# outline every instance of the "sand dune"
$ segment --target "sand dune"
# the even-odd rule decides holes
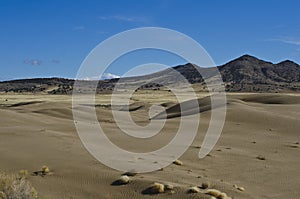
[[[211,104],[211,100],[209,96],[196,100],[190,100],[180,103],[178,103],[166,109],[166,111],[158,114],[153,117],[152,119],[172,118],[189,115],[196,114],[211,110],[212,109]],[[221,100],[222,99],[217,99],[217,102],[215,108],[217,108],[226,105],[225,101],[224,104],[223,104]]]
[[[299,104],[300,102],[300,96],[296,95],[283,95],[285,96],[278,94],[253,94],[255,95],[244,97],[243,97],[240,99],[246,102],[250,102],[266,104]]]
[[[31,101],[27,102],[21,102],[14,104],[9,105],[8,107],[19,107],[29,105],[40,103],[42,103],[42,101]]]
[[[180,158],[182,165],[173,164],[159,171],[131,176],[128,184],[117,186],[110,185],[115,181],[120,178],[123,173],[109,168],[95,160],[84,148],[77,135],[72,117],[70,96],[22,95],[2,95],[0,114],[1,121],[0,132],[0,169],[8,173],[16,173],[22,169],[27,169],[30,173],[39,169],[46,164],[54,174],[43,177],[39,176],[28,176],[29,180],[36,188],[39,193],[48,198],[126,198],[130,199],[147,198],[210,198],[202,188],[200,193],[188,193],[189,189],[194,186],[200,186],[204,183],[208,183],[210,189],[217,189],[233,198],[246,199],[268,198],[272,199],[291,198],[300,198],[300,173],[298,168],[300,164],[299,153],[300,148],[299,141],[300,96],[284,94],[228,94],[227,117],[222,136],[209,156],[199,160],[197,155],[210,120],[210,111],[209,98],[200,99],[201,122],[197,137],[186,153]],[[148,108],[153,104],[166,106],[168,119],[163,133],[147,140],[143,141],[125,136],[114,123],[110,112],[111,108],[108,104],[108,96],[97,96],[97,104],[96,108],[99,119],[108,136],[115,143],[128,150],[137,151],[150,151],[158,148],[169,142],[178,126],[180,110],[180,104],[172,99],[161,96],[162,102],[157,101],[150,102],[148,94],[141,94],[134,97],[140,102],[134,102],[128,107],[132,116],[139,125],[143,125],[149,122]],[[145,191],[155,182],[174,186],[173,190],[162,193],[149,195]],[[183,115],[194,114],[195,109],[188,100],[185,105],[187,108]],[[234,185],[245,188],[244,192],[238,189]],[[262,155],[266,160],[256,159]]]

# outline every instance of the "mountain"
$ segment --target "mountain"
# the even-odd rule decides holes
[[[248,55],[244,55],[223,65],[217,67],[225,85],[226,91],[233,92],[291,92],[300,91],[300,65],[288,60],[275,64],[261,60],[253,56]],[[128,86],[129,83],[141,85],[147,80],[155,80],[162,83],[164,85],[180,85],[180,81],[177,80],[178,74],[179,73],[185,77],[191,84],[195,84],[199,87],[205,87],[205,84],[201,76],[198,71],[205,76],[212,80],[215,75],[216,77],[215,71],[210,68],[204,68],[198,67],[189,63],[188,64],[176,66],[153,74],[121,80]],[[158,89],[159,85],[148,85],[147,87]]]
[[[223,79],[226,84],[226,90],[231,91],[244,91],[249,92],[256,91],[267,92],[290,91],[300,91],[300,69],[299,65],[293,62],[288,60],[275,64],[261,60],[249,55],[244,55],[224,65],[218,67]]]
[[[225,84],[226,91],[231,92],[300,92],[300,65],[288,60],[275,64],[261,60],[253,56],[248,55],[244,55],[223,65],[217,67]],[[120,87],[134,86],[140,89],[154,89],[152,90],[162,89],[163,86],[170,85],[180,86],[182,81],[178,81],[178,74],[180,74],[190,83],[199,88],[204,91],[206,90],[204,80],[197,70],[201,70],[201,74],[212,79],[216,76],[215,71],[210,68],[202,68],[189,63],[173,67],[151,74],[142,76],[121,78],[121,79],[102,80],[98,82],[97,92],[101,93],[110,92],[112,91],[116,83],[119,82]],[[28,79],[0,82],[0,92],[31,92],[35,93],[42,92],[52,94],[72,94],[73,83],[76,80],[59,78],[37,78],[35,79]],[[88,81],[80,80],[83,85],[83,90],[87,88],[91,85],[97,83],[96,81]]]
[[[7,81],[0,82],[0,91],[3,92],[16,92],[20,93],[25,92],[33,92],[31,93],[45,92],[51,94],[67,94],[71,93],[74,82],[75,81],[71,79],[57,78],[35,78],[33,79],[23,79]],[[53,92],[53,91],[57,91],[58,92]]]

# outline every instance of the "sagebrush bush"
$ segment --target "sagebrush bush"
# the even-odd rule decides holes
[[[38,195],[36,191],[28,181],[23,177],[12,175],[7,175],[3,173],[0,172],[0,199],[37,199]]]
[[[165,191],[165,185],[160,183],[155,182],[154,184],[153,182],[153,184],[141,193],[146,194],[152,194],[150,195],[155,194],[164,193]]]

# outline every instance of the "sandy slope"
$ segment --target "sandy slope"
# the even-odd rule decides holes
[[[210,116],[210,110],[201,113],[201,125],[196,139],[187,152],[180,158],[184,164],[179,166],[173,164],[163,170],[134,176],[130,184],[122,186],[113,186],[110,184],[123,173],[109,168],[96,161],[84,148],[77,135],[72,117],[71,102],[71,96],[28,95],[6,95],[2,94],[0,100],[0,170],[8,172],[17,172],[22,169],[26,169],[32,172],[37,170],[43,165],[48,165],[54,174],[45,177],[29,176],[30,180],[41,194],[50,198],[211,198],[203,194],[190,194],[186,193],[190,186],[201,185],[202,182],[210,182],[211,186],[225,192],[235,198],[259,199],[269,198],[275,199],[288,198],[295,199],[300,197],[300,166],[300,137],[299,133],[300,125],[300,95],[274,94],[228,94],[227,118],[222,135],[213,151],[203,159],[198,159],[198,153]],[[169,119],[162,135],[155,136],[148,140],[133,139],[123,135],[114,123],[109,109],[109,95],[97,96],[97,112],[101,123],[106,130],[108,136],[113,142],[126,149],[134,151],[151,151],[165,145],[174,135],[174,131],[178,126],[179,117],[174,117]],[[149,121],[148,109],[152,103],[162,104],[175,115],[177,109],[173,107],[177,103],[174,97],[161,93],[155,98],[152,92],[134,95],[133,104],[130,108],[132,116],[140,125],[146,125]],[[169,183],[175,185],[175,194],[166,193],[157,195],[143,195],[142,192],[153,182]],[[242,192],[232,186],[235,184],[244,187],[246,191]],[[267,160],[260,160],[255,157],[264,156]]]

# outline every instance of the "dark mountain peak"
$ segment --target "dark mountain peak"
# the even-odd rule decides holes
[[[255,57],[248,54],[246,54],[241,56],[238,58],[234,60],[239,61],[251,61],[256,60],[254,61],[258,60],[259,60],[259,59]]]
[[[180,65],[173,67],[172,68],[181,73],[193,73],[197,72],[198,66],[194,65],[196,64],[186,63],[188,64]]]
[[[185,64],[172,67],[173,68],[177,70],[183,68],[188,68],[195,67],[195,65],[190,63],[187,63]]]
[[[274,65],[270,62],[269,62],[262,60],[250,55],[246,54],[233,60],[221,66],[220,65],[220,69],[224,68],[239,69],[246,69],[252,70],[255,68],[268,67]]]
[[[275,65],[278,65],[286,67],[293,66],[294,67],[298,67],[300,66],[296,63],[290,60],[287,60],[280,62]]]
[[[245,62],[258,64],[262,65],[260,64],[271,64],[273,63],[269,62],[259,59],[257,57],[250,55],[246,54],[242,56],[235,59],[228,63],[234,63],[238,62],[245,63]]]

